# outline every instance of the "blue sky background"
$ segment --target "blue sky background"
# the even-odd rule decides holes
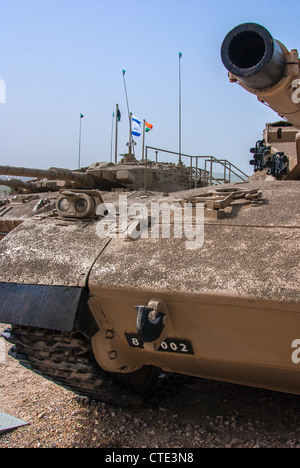
[[[83,112],[81,157],[83,167],[97,161],[110,161],[112,114],[118,102],[122,115],[119,130],[118,153],[126,152],[128,137],[128,123],[122,69],[126,70],[126,80],[130,110],[136,116],[153,124],[154,128],[146,137],[146,144],[178,152],[178,52],[182,51],[182,152],[195,155],[213,155],[218,158],[226,158],[251,175],[249,148],[261,137],[265,123],[278,120],[277,114],[264,106],[238,86],[229,83],[226,71],[220,59],[220,47],[227,32],[242,22],[256,22],[262,24],[289,49],[300,47],[299,20],[299,1],[293,0],[238,1],[166,0],[138,1],[126,0],[0,0],[0,78],[6,81],[6,104],[0,104],[0,164],[47,168],[53,166],[76,168],[78,156],[79,117]],[[136,147],[137,157],[141,156],[141,137]]]

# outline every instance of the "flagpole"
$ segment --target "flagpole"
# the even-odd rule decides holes
[[[181,60],[182,54],[183,53],[179,52],[179,164],[181,164]]]
[[[129,118],[130,120],[130,114],[129,107],[128,98],[126,85],[125,76],[126,71],[124,69],[122,70],[123,74],[123,78],[125,93],[126,98],[127,108]]]
[[[132,154],[131,150],[132,146],[131,144],[132,140],[132,123],[131,125],[132,117],[132,113],[129,113],[129,151],[128,149],[129,154]]]
[[[112,120],[111,135],[111,142],[110,157],[110,162],[112,162],[112,155],[113,139],[113,132],[114,116],[114,111],[112,115]]]
[[[116,118],[115,135],[115,164],[117,164],[117,158],[118,136],[118,120],[119,108],[117,103],[116,105]]]
[[[145,145],[145,119],[143,121],[143,136],[142,151],[142,161],[144,161],[144,157]]]
[[[147,193],[147,162],[148,164],[147,155],[147,149],[146,147],[145,159],[144,176],[144,195],[148,194]]]
[[[131,144],[132,140],[131,129],[131,116],[132,114],[130,113],[128,99],[127,91],[125,77],[126,70],[123,69],[122,71],[123,73],[123,79],[125,92],[127,107],[129,122],[129,149],[128,151],[130,155],[131,153]]]
[[[79,138],[79,147],[78,164],[78,169],[80,169],[81,163],[81,123],[83,116],[84,118],[83,114],[80,114],[80,121]]]

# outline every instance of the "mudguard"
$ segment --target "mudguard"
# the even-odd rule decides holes
[[[49,286],[0,283],[0,295],[1,299],[0,308],[0,323],[7,323],[17,325],[58,330],[67,332],[72,330],[77,312],[78,312],[83,292],[83,288],[77,287]]]
[[[4,323],[29,327],[55,330],[65,332],[69,332],[74,329],[75,320],[78,320],[78,328],[86,337],[91,338],[98,332],[98,327],[94,318],[87,304],[88,294],[86,289],[78,287],[32,285],[0,283],[0,323]]]

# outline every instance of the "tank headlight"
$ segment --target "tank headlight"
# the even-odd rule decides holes
[[[80,213],[84,213],[86,212],[88,208],[88,204],[87,200],[83,198],[79,198],[76,203],[75,206],[76,211]]]
[[[71,207],[71,203],[69,199],[65,197],[63,198],[61,198],[58,204],[58,206],[59,210],[63,212],[67,212],[70,208]]]
[[[80,219],[89,218],[94,218],[98,216],[96,212],[98,205],[103,204],[103,201],[100,192],[95,190],[88,191],[88,190],[79,191],[73,190],[63,190],[59,192],[62,193],[61,194],[57,201],[56,207],[57,209],[58,215],[64,218],[76,218]]]
[[[95,210],[95,203],[92,197],[88,195],[83,193],[84,194],[80,194],[75,202],[75,206],[76,216],[79,218],[85,218],[89,217],[93,215]]]

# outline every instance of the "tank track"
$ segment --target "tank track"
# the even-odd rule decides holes
[[[6,329],[2,336],[13,345],[8,354],[19,361],[22,366],[67,389],[79,395],[86,396],[92,399],[122,406],[140,405],[143,401],[141,397],[132,393],[120,380],[117,375],[106,372],[98,365],[93,355],[90,341],[80,331],[73,331],[69,333],[63,333],[57,331],[16,326]]]

